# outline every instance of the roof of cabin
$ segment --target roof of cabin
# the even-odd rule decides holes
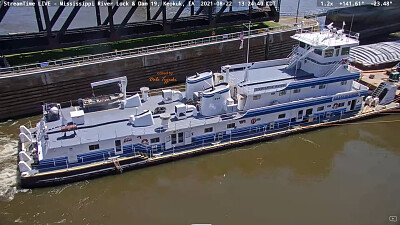
[[[62,119],[46,123],[48,133],[48,148],[55,148],[71,146],[81,144],[95,142],[117,137],[122,137],[130,135],[141,135],[155,133],[159,132],[158,128],[161,128],[161,119],[159,118],[160,114],[153,115],[155,125],[143,127],[134,127],[129,124],[129,116],[136,114],[136,108],[126,108],[124,109],[114,108],[106,110],[85,113],[84,117],[85,121],[84,125],[79,125],[74,136],[72,131],[68,132],[66,137],[63,137],[65,132],[61,132],[61,123]],[[175,105],[182,104],[181,100],[166,104],[163,103],[161,94],[156,96],[150,96],[146,102],[142,103],[142,106],[138,107],[137,114],[139,114],[146,110],[153,110],[157,107],[166,107],[166,113],[171,113],[171,121],[168,130],[172,130],[184,128],[191,126],[197,126],[209,123],[215,123],[221,120],[221,116],[209,117],[205,117],[199,114],[195,117],[191,116],[184,120],[178,120],[174,119],[175,109],[174,110]],[[61,108],[62,115],[64,115],[68,122],[71,122],[70,112],[77,110],[79,109],[77,107]]]
[[[359,43],[358,39],[348,37],[346,34],[340,35],[335,34],[327,30],[324,30],[319,32],[301,33],[293,35],[292,38],[305,43],[309,45],[316,46],[326,47],[327,46],[339,46],[346,45],[344,46],[353,45],[358,45]]]
[[[243,87],[243,91],[248,94],[252,94],[254,89],[260,87],[270,87],[266,88],[267,92],[274,92],[278,90],[284,89],[287,85],[294,81],[315,78],[315,76],[300,69],[295,73],[294,69],[286,69],[286,64],[282,65],[272,66],[267,67],[252,69],[248,69],[248,80],[244,82],[240,82],[239,86]],[[230,72],[231,79],[242,81],[244,80],[245,70]]]

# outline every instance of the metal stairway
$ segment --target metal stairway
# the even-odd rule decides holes
[[[380,83],[378,87],[374,90],[371,96],[374,98],[379,96],[385,88],[383,87],[385,87],[385,83],[383,82],[381,83]]]
[[[289,56],[289,59],[288,66],[285,68],[289,69],[294,68],[292,67],[296,66],[296,72],[297,70],[298,62],[307,56],[310,52],[314,51],[314,47],[310,46],[309,45],[307,49],[306,47],[306,51],[301,54],[298,54],[298,48],[300,47],[296,47]]]

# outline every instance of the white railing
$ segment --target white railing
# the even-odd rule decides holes
[[[195,46],[222,41],[239,39],[241,31],[240,32],[232,33],[219,35],[200,38],[156,45],[123,50],[91,55],[80,56],[49,61],[45,62],[22,65],[4,68],[0,68],[0,77],[27,71],[40,70],[46,70],[52,68],[70,65],[79,65],[92,62],[98,62],[103,60],[121,57],[127,57],[140,54],[143,54],[160,51],[168,51],[174,49],[191,46]],[[274,28],[266,28],[251,30],[249,35],[249,31],[244,31],[244,36],[263,36],[275,31],[292,30],[296,28],[285,26],[284,27]],[[305,24],[304,29],[315,27],[315,23],[310,22]]]

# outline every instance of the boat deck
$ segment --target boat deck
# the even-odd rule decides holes
[[[166,131],[211,123],[215,123],[222,120],[222,116],[206,117],[199,115],[195,117],[191,116],[184,120],[177,120],[173,117],[175,114],[174,107],[178,104],[182,104],[181,100],[166,104],[163,103],[161,94],[156,96],[150,96],[147,101],[142,103],[142,106],[135,108],[127,108],[123,109],[117,108],[94,112],[89,112],[84,115],[85,121],[84,125],[78,125],[78,129],[74,131],[68,131],[65,137],[63,132],[61,132],[61,123],[62,119],[55,121],[46,123],[48,134],[48,148],[56,148],[70,146],[104,140],[132,135],[156,134],[161,126],[161,120],[159,117],[160,114],[153,115],[155,125],[143,127],[135,127],[129,124],[129,116],[139,114],[147,110],[153,111],[157,107],[165,107],[166,111],[164,112],[171,114],[171,121],[169,127]],[[69,107],[61,110],[68,123],[72,121],[70,115],[71,111],[79,110],[79,107]]]

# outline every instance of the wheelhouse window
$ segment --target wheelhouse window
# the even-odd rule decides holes
[[[338,104],[338,107],[343,107],[345,103],[343,102],[342,102]]]
[[[281,119],[285,118],[286,115],[284,114],[279,114],[278,117],[278,119]]]
[[[151,144],[152,143],[156,143],[160,142],[160,138],[158,137],[156,138],[154,138],[150,139]]]
[[[205,128],[204,131],[204,133],[208,133],[213,132],[213,127],[208,127],[210,128]]]
[[[326,86],[325,84],[321,84],[320,86],[319,84],[319,89],[323,89],[327,87]]]
[[[279,96],[281,96],[286,95],[286,91],[284,90],[279,92]]]
[[[341,81],[341,85],[346,85],[347,83],[347,81]]]
[[[301,48],[306,48],[307,44],[303,42],[302,43],[300,40],[299,45]]]
[[[246,120],[240,120],[239,123],[241,124],[246,123]]]
[[[332,57],[334,53],[334,50],[332,49],[327,49],[329,50],[325,50],[325,52],[324,57]]]
[[[300,93],[301,89],[299,87],[298,89],[294,89],[293,93],[294,92],[295,93]]]
[[[324,110],[324,106],[321,106],[317,108],[317,111],[323,111]]]
[[[227,124],[227,128],[230,129],[235,128],[236,127],[235,123],[229,123],[231,124]]]
[[[96,145],[89,145],[89,150],[92,150],[90,151],[94,150],[98,150],[99,148],[99,144],[94,144]]]
[[[350,51],[350,47],[343,47],[341,51],[341,55],[349,55]]]
[[[315,48],[314,53],[322,56],[322,49],[316,49]]]
[[[261,99],[261,95],[254,95],[253,98],[253,100],[257,100]]]

